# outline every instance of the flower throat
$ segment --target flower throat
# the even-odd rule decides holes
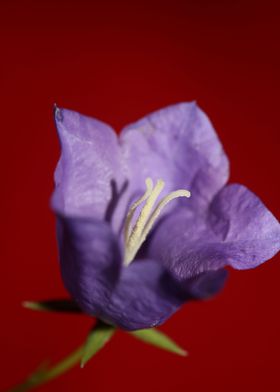
[[[133,203],[128,212],[125,223],[125,254],[124,263],[127,267],[132,262],[136,254],[147,237],[163,208],[171,201],[177,198],[182,197],[190,198],[191,194],[188,190],[180,189],[170,193],[160,200],[155,208],[153,208],[165,185],[164,181],[160,179],[157,181],[155,186],[153,186],[153,182],[151,178],[146,178],[146,190],[142,197],[141,197]],[[133,227],[131,227],[131,222],[138,206],[144,202],[145,203],[141,210],[137,220]]]

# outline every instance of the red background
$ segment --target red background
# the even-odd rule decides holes
[[[279,12],[271,2],[225,1],[69,1],[2,1],[0,6],[1,74],[1,297],[1,386],[3,390],[21,380],[45,358],[59,359],[83,341],[91,324],[90,319],[84,316],[35,313],[21,308],[20,302],[27,299],[35,300],[66,295],[59,274],[53,216],[47,204],[53,187],[52,175],[59,153],[58,143],[52,119],[52,106],[54,102],[107,121],[117,129],[153,110],[175,102],[196,99],[212,120],[231,160],[231,180],[243,183],[260,195],[270,209],[279,217],[279,91]],[[212,301],[188,304],[161,328],[172,336],[191,353],[183,359],[142,344],[121,333],[93,360],[82,370],[77,368],[39,390],[46,391],[188,391],[280,391],[279,364],[280,340],[279,293],[280,269],[279,256],[256,270],[232,273],[226,289]]]

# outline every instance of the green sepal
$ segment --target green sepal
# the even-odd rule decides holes
[[[55,365],[51,366],[45,362],[33,373],[28,377],[24,383],[10,390],[10,392],[23,392],[28,391],[56,378],[70,369],[80,362],[82,368],[98,351],[100,351],[106,343],[111,339],[117,328],[99,321],[92,329],[89,334],[85,344],[81,346],[67,356]],[[171,339],[162,332],[155,329],[146,329],[130,332],[128,333],[140,340],[157,347],[182,356],[186,356],[187,352],[179,346]],[[27,304],[31,309],[48,311],[50,308],[43,308],[42,302],[32,302]]]
[[[37,301],[39,302],[29,301],[25,301],[22,303],[23,307],[36,311],[57,312],[58,312],[81,313],[82,311],[74,301],[70,299],[52,299],[54,300]]]
[[[186,356],[188,355],[187,351],[182,348],[169,337],[162,332],[154,328],[152,329],[146,329],[130,332],[131,335],[140,340],[148,344],[155,346],[159,348],[176,354],[182,356]]]
[[[96,325],[92,329],[89,334],[87,340],[85,344],[81,361],[81,367],[83,368],[86,363],[101,349],[102,349],[107,342],[111,339],[116,330],[116,328],[110,325],[106,324],[99,320]]]

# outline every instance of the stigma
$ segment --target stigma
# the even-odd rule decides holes
[[[191,194],[188,190],[181,189],[171,192],[161,199],[155,207],[155,205],[160,195],[164,188],[165,184],[163,180],[159,179],[154,186],[151,178],[146,178],[146,190],[142,197],[141,197],[132,204],[128,212],[125,222],[125,246],[124,265],[128,266],[132,262],[143,243],[152,229],[163,208],[171,201],[177,198],[182,197],[190,198]],[[144,204],[133,227],[131,223],[136,210],[143,202]]]

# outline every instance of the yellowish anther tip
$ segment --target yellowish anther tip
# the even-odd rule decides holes
[[[175,198],[179,197],[183,197],[190,198],[191,196],[191,192],[187,190],[183,189],[179,189],[179,190],[173,192],[169,195],[176,195]]]
[[[153,182],[151,178],[149,176],[148,178],[146,178],[145,182],[146,184],[147,189],[148,188],[153,187]]]

